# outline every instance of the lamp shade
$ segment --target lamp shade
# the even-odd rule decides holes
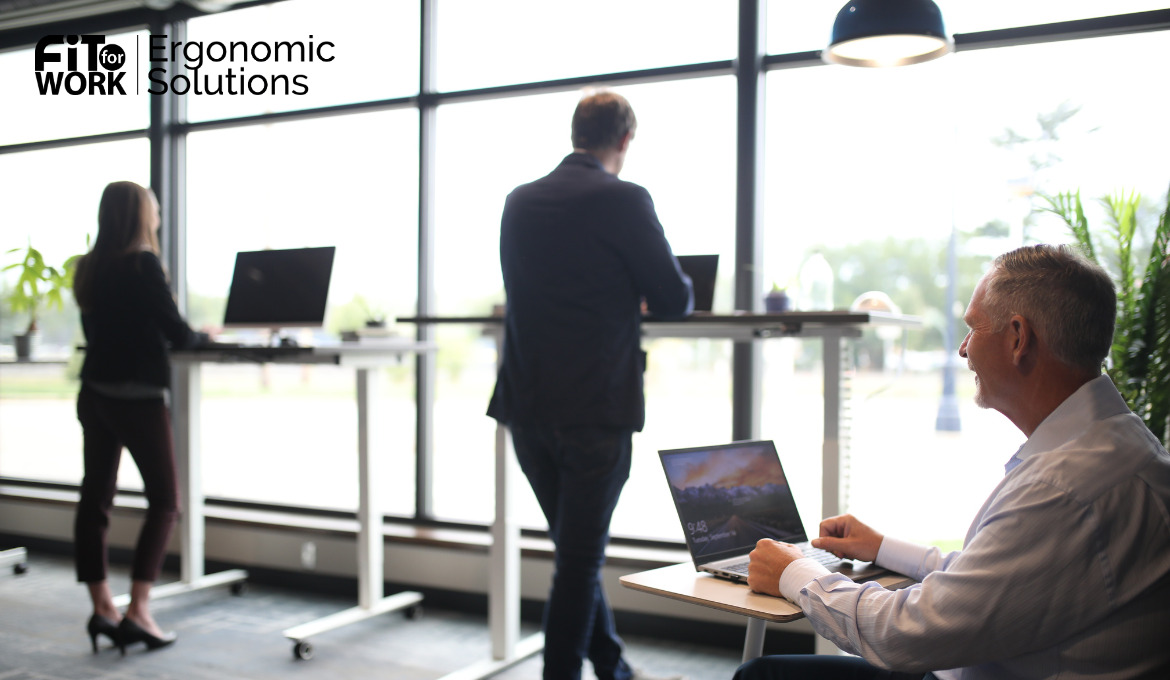
[[[821,53],[825,62],[855,66],[872,67],[908,65],[932,60],[953,51],[954,42],[946,32],[941,12],[933,0],[853,0],[840,9],[834,24],[829,47]]]

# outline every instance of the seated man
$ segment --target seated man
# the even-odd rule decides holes
[[[1170,678],[1170,455],[1127,406],[1101,367],[1111,343],[1117,302],[1108,274],[1067,248],[1041,245],[1022,248],[1000,256],[976,287],[964,320],[971,329],[958,350],[976,376],[976,403],[1006,415],[1029,439],[1006,463],[1006,473],[970,526],[962,550],[947,555],[886,537],[848,515],[825,519],[813,544],[845,557],[868,560],[921,581],[896,592],[827,572],[790,545],[764,539],[751,554],[749,586],[757,591],[786,597],[801,607],[817,633],[860,658],[840,656],[763,657],[743,665],[735,677],[742,680],[797,678],[993,679],[1040,678]]]

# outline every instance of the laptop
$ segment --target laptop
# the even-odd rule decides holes
[[[659,451],[660,457],[694,565],[697,570],[742,583],[747,583],[748,555],[760,539],[769,538],[793,544],[831,571],[843,573],[858,582],[886,572],[870,563],[839,559],[831,553],[811,546],[773,441],[742,441],[728,444]]]
[[[708,312],[712,311],[717,268],[719,255],[683,255],[677,256],[682,271],[690,277],[693,284],[695,312]]]

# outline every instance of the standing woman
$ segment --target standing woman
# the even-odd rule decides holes
[[[86,627],[96,654],[98,635],[105,635],[121,649],[140,641],[153,650],[175,641],[175,634],[162,632],[149,612],[149,590],[159,574],[169,539],[178,516],[178,487],[168,399],[170,376],[169,347],[192,347],[207,338],[191,329],[180,315],[159,258],[157,230],[160,223],[158,203],[152,191],[132,182],[113,182],[104,189],[99,208],[98,233],[92,249],[77,264],[73,287],[87,344],[76,411],[83,429],[84,473],[75,522],[75,554],[78,580],[87,584],[94,609]],[[131,600],[124,617],[115,607],[107,578],[107,534],[123,446],[128,449],[140,473],[149,505],[135,550],[131,574]]]

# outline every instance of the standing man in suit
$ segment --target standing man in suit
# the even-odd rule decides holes
[[[605,91],[581,99],[572,119],[573,151],[547,176],[516,188],[508,197],[502,214],[500,255],[507,300],[503,361],[487,414],[509,427],[518,460],[547,519],[555,550],[555,572],[544,615],[544,680],[580,679],[583,659],[589,658],[599,680],[627,680],[635,675],[627,662],[600,579],[611,517],[630,469],[632,434],[644,426],[643,374],[646,356],[639,346],[643,306],[659,318],[685,317],[693,310],[692,283],[680,268],[667,241],[647,190],[618,178],[637,125],[633,110],[622,96]]]

